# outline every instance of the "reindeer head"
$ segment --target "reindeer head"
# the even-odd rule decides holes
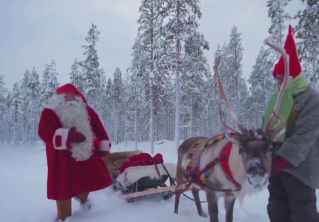
[[[290,79],[289,76],[289,58],[284,49],[277,44],[266,40],[266,44],[280,52],[284,59],[286,69],[284,81],[275,106],[275,109],[265,129],[266,130],[258,129],[245,129],[237,119],[225,94],[218,71],[218,67],[220,60],[220,56],[215,59],[214,71],[218,81],[219,89],[225,102],[227,109],[231,116],[231,117],[240,130],[240,132],[229,126],[224,120],[221,109],[219,104],[219,114],[221,121],[226,128],[230,129],[232,133],[228,135],[228,139],[235,145],[238,146],[240,155],[246,170],[247,182],[254,188],[252,189],[260,190],[266,187],[268,180],[268,176],[271,169],[273,142],[276,142],[278,138],[285,133],[285,128],[281,127],[283,123],[283,118],[278,114],[283,94],[287,86]],[[278,123],[275,127],[271,127],[276,117],[279,119]]]
[[[237,135],[229,135],[228,138],[232,143],[239,147],[239,154],[241,155],[241,159],[245,168],[247,177],[247,182],[256,190],[261,190],[267,186],[268,178],[271,168],[272,156],[273,148],[272,143],[276,141],[279,137],[285,133],[285,129],[281,128],[272,132],[265,132],[260,129],[258,130],[248,130],[241,134]]]

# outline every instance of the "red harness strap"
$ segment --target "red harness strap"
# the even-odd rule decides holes
[[[202,181],[200,177],[200,175],[216,165],[219,161],[220,162],[224,161],[227,157],[226,156],[222,156],[218,158],[216,158],[211,162],[208,164],[207,164],[205,168],[199,172],[199,173],[193,180],[194,183],[198,184],[205,185]]]
[[[208,188],[213,190],[218,191],[228,192],[237,191],[241,189],[241,185],[235,180],[229,166],[229,159],[230,153],[232,149],[233,144],[230,142],[225,146],[221,152],[219,157],[214,159],[213,161],[208,164],[207,165],[198,175],[193,182],[199,185],[204,186]],[[200,175],[211,168],[211,167],[215,166],[218,162],[221,164],[221,168],[222,168],[226,176],[230,181],[236,185],[237,189],[235,190],[226,189],[222,189],[218,190],[208,186],[201,180]]]
[[[221,162],[222,169],[223,169],[225,174],[231,182],[233,182],[239,189],[241,186],[234,178],[229,166],[229,161],[230,153],[232,149],[233,144],[231,142],[227,144],[221,152],[220,156],[225,156],[226,158],[222,161]]]
[[[241,189],[241,185],[236,181],[232,174],[230,170],[229,163],[228,164],[229,160],[230,153],[232,149],[233,144],[230,142],[225,146],[221,152],[219,157],[215,158],[213,161],[206,165],[206,167],[198,173],[197,173],[196,177],[182,184],[187,184],[185,188],[181,190],[177,190],[178,186],[176,188],[174,192],[176,194],[180,194],[186,191],[191,185],[193,183],[206,187],[215,191],[226,192],[230,192],[237,191]],[[201,180],[200,175],[216,165],[216,164],[220,163],[223,170],[227,178],[238,187],[234,190],[228,189],[216,189],[207,185]],[[182,185],[181,183],[179,186]]]

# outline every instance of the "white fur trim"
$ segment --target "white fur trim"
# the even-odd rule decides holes
[[[93,134],[90,123],[90,117],[87,110],[87,106],[79,96],[76,96],[74,101],[65,102],[63,95],[54,95],[50,100],[47,107],[53,110],[59,118],[61,123],[64,128],[68,128],[75,127],[77,132],[81,133],[87,138],[84,142],[72,144],[72,150],[71,148],[72,157],[77,161],[84,161],[90,158],[93,153]]]
[[[69,130],[68,128],[60,128],[56,130],[54,135],[53,138],[53,144],[55,149],[58,150],[63,150],[67,149],[66,143],[67,141]],[[56,137],[59,136],[61,137],[61,146],[57,146],[56,143]]]
[[[101,140],[100,143],[100,147],[99,145],[100,151],[106,151],[110,152],[110,146],[109,148],[110,142],[109,140]]]
[[[147,166],[135,166],[126,168],[123,173],[118,176],[117,179],[117,184],[119,184],[124,187],[126,187],[130,185],[140,179],[144,177],[150,177],[148,178],[152,179],[156,178],[159,179],[159,177],[156,170],[155,165],[149,165]],[[174,163],[165,163],[163,164],[172,178],[176,178],[176,171],[177,165]],[[167,175],[167,174],[162,165],[158,163],[158,169],[160,173],[160,175]]]

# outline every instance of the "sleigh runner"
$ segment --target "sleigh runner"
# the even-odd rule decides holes
[[[109,169],[113,179],[113,191],[121,191],[122,195],[119,197],[125,199],[129,202],[133,202],[135,198],[151,194],[157,193],[162,195],[164,199],[170,199],[173,195],[170,191],[174,189],[175,186],[173,186],[176,172],[176,163],[162,163],[155,158],[153,158],[154,163],[150,165],[140,165],[132,166],[125,168],[121,173],[121,167],[123,170],[123,165],[135,156],[146,154],[139,150],[134,151],[116,152],[108,156],[103,159]],[[168,180],[171,186],[165,185]]]

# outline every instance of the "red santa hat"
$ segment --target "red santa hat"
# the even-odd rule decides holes
[[[302,68],[299,60],[296,46],[294,38],[294,33],[293,29],[291,25],[289,25],[289,29],[288,33],[284,47],[286,51],[286,52],[289,56],[289,75],[293,77],[294,78],[298,76],[302,71]],[[275,66],[273,72],[273,76],[276,77],[276,75],[284,75],[285,71],[285,66],[283,57],[281,56],[280,60],[278,62]]]
[[[63,85],[57,88],[56,91],[57,94],[62,94],[68,92],[72,92],[81,97],[83,101],[87,104],[87,102],[85,98],[75,86],[69,83],[64,85]]]

